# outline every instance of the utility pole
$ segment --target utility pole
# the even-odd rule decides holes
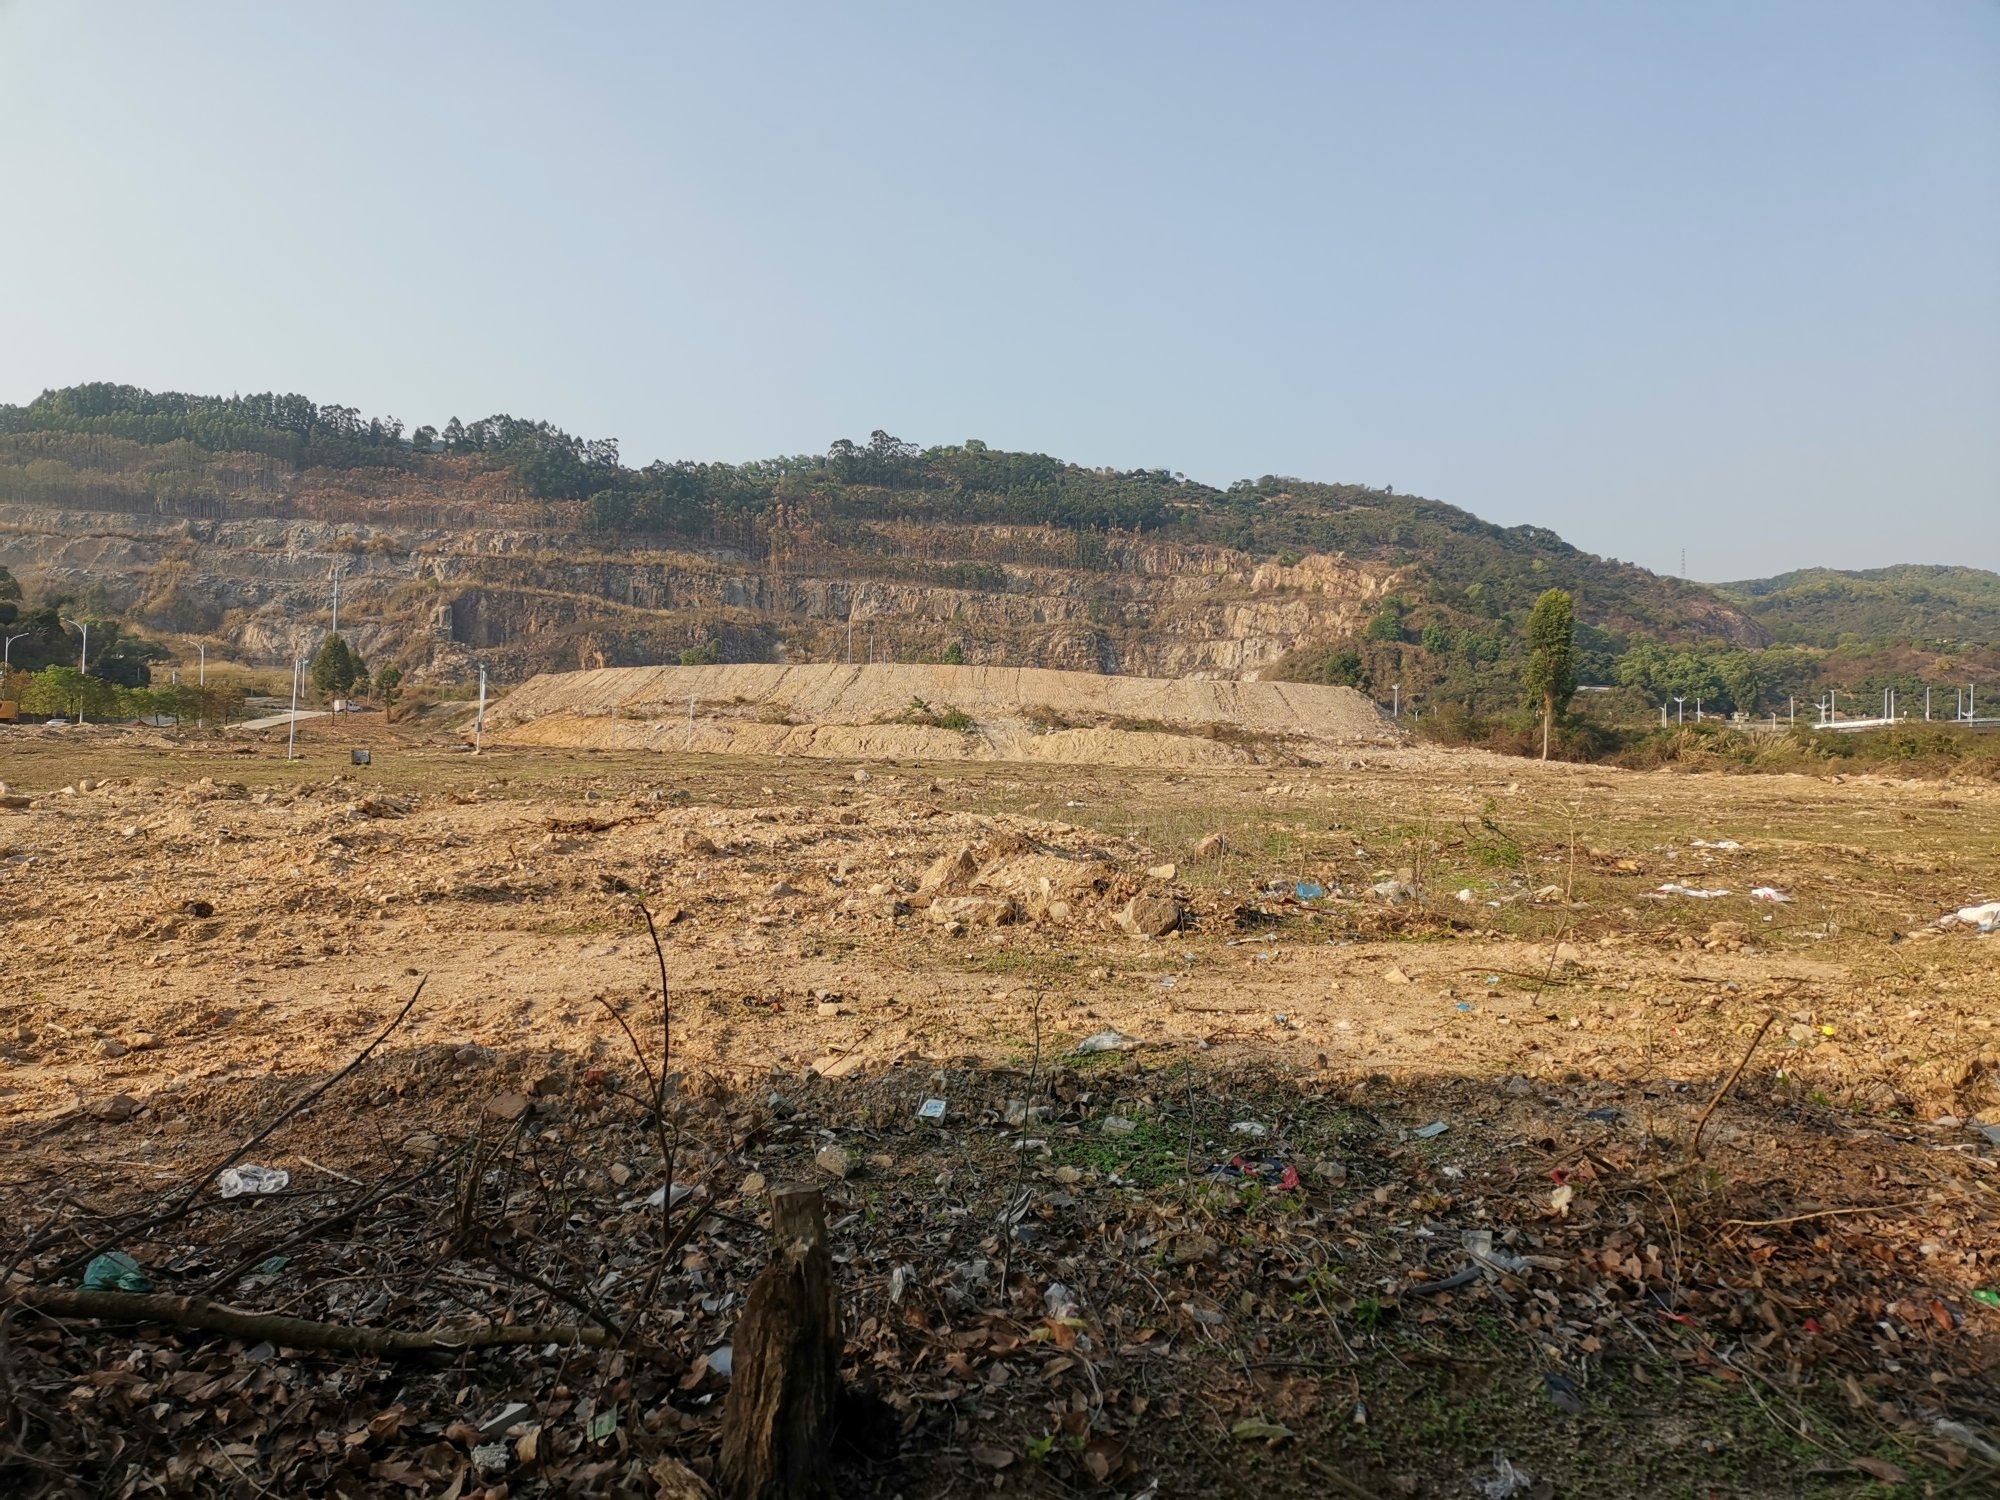
[[[304,657],[295,656],[292,685],[287,757],[287,761],[296,760],[296,736],[300,683],[304,666]]]
[[[1665,727],[1668,721],[1666,702],[1664,700],[1660,706],[1661,718],[1662,726]]]
[[[1400,683],[1392,684],[1392,718],[1400,718]]]
[[[479,667],[479,689],[478,708],[475,723],[475,755],[482,753],[483,739],[483,723],[487,697],[487,671],[482,663]]]
[[[88,627],[87,623],[65,618],[64,623],[80,630],[81,644],[78,670],[81,677],[87,678],[87,661]],[[84,721],[84,696],[87,690],[87,685],[80,682],[76,721],[80,726]]]
[[[1927,684],[1924,691],[1924,718],[1927,723],[1931,720],[1931,688]]]
[[[199,664],[198,686],[205,687],[205,667],[206,649],[205,644],[198,644]]]
[[[0,645],[0,670],[11,666],[11,645],[13,641],[25,638],[33,632],[22,632],[4,637],[4,645]]]
[[[1796,720],[1796,700],[1795,696],[1788,695],[1788,726],[1795,726]]]
[[[1703,723],[1702,698],[1697,696],[1695,700],[1697,708],[1697,724]]]
[[[341,585],[345,570],[343,566],[336,566],[331,570],[332,588],[331,623],[329,634],[338,634],[338,611]]]

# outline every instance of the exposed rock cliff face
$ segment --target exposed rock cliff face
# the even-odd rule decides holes
[[[503,675],[673,661],[686,651],[763,662],[940,660],[1170,677],[1253,677],[1298,643],[1352,633],[1405,574],[1397,567],[1315,555],[1280,564],[1223,548],[1119,538],[1067,564],[1068,537],[1039,527],[907,527],[901,554],[874,559],[819,557],[808,541],[761,558],[731,551],[612,550],[588,534],[520,526],[477,529],[279,519],[199,520],[0,503],[0,560],[33,589],[76,592],[159,630],[215,637],[250,658],[279,662],[326,627],[335,568],[342,571],[340,626],[372,660],[398,659],[426,674],[457,675],[475,655]]]

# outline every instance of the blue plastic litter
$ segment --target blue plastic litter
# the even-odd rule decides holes
[[[1310,901],[1324,898],[1327,893],[1326,888],[1318,882],[1308,881],[1298,881],[1295,887],[1297,898],[1302,901]]]

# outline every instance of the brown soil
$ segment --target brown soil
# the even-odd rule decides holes
[[[1379,708],[1355,690],[1288,683],[1122,677],[1026,668],[822,665],[617,668],[536,676],[498,703],[488,720],[502,742],[545,746],[827,758],[954,760],[1025,760],[1087,764],[1182,767],[1318,761],[1345,747],[1394,745],[1400,732]]]
[[[513,1495],[608,1486],[668,1455],[712,1473],[719,1376],[702,1372],[761,1256],[759,1179],[807,1175],[830,1142],[856,1163],[831,1189],[849,1375],[884,1397],[894,1435],[847,1483],[855,1493],[1055,1492],[1468,1494],[1495,1477],[1495,1449],[1562,1493],[1849,1493],[1892,1471],[1966,1495],[1994,1482],[1996,1287],[1996,1149],[1975,1126],[2000,1120],[1999,938],[1935,928],[1939,913],[2000,894],[2000,792],[1878,781],[1625,774],[1418,750],[1356,750],[1335,768],[1189,772],[1004,764],[893,766],[500,747],[482,756],[393,738],[375,721],[305,728],[307,755],[108,730],[15,732],[5,774],[31,805],[0,813],[8,997],[0,1006],[1,1246],[34,1276],[181,1182],[362,1050],[428,974],[422,1000],[377,1056],[252,1158],[289,1169],[304,1196],[120,1240],[163,1287],[199,1278],[256,1213],[307,1215],[410,1159],[493,1130],[490,1100],[532,1101],[504,1146],[574,1194],[563,1218],[522,1203],[497,1209],[552,1280],[650,1222],[616,1210],[664,1170],[641,1117],[590,1091],[638,1078],[615,1009],[653,1046],[657,977],[637,900],[662,920],[688,1159],[726,1208],[672,1265],[650,1333],[685,1356],[689,1378],[649,1383],[620,1355],[475,1362],[434,1378],[258,1353],[213,1335],[14,1326],[35,1436],[0,1473],[47,1487],[36,1450],[117,1493],[169,1460],[182,1490],[476,1491],[505,1477]],[[369,1302],[370,1276],[496,1274],[439,1255],[423,1198],[374,1225],[307,1235],[278,1284],[236,1287],[237,1304],[420,1326],[443,1315],[413,1292]],[[456,1428],[508,1399],[530,1402],[549,1446],[481,1479]],[[1249,1148],[1295,1165],[1301,1192],[1235,1195],[1206,1172]],[[1432,1297],[1480,1229],[1524,1268]],[[1116,917],[1141,895],[1178,902],[1184,929],[1158,940],[1129,936]],[[1773,1012],[1766,1038],[1691,1150],[1701,1112]],[[1079,1040],[1111,1028],[1139,1050],[1074,1057]],[[517,1286],[507,1306],[522,1318],[572,1315]],[[585,1430],[603,1402],[626,1413],[615,1444]],[[1020,1201],[1031,1229],[1010,1252],[1000,1216]],[[1011,1128],[1007,1101],[1026,1096],[1050,1118]],[[1653,895],[1663,882],[1731,892],[1712,901]],[[180,1370],[209,1372],[230,1395],[193,1395]],[[948,1101],[941,1127],[914,1119],[928,1096]],[[1080,1307],[1051,1316],[1057,1282]]]

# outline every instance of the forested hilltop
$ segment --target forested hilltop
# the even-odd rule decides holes
[[[1845,641],[1933,643],[1947,645],[2000,643],[2000,573],[1970,567],[1905,565],[1866,570],[1800,569],[1768,578],[1715,585],[1717,592],[1739,604],[1779,641],[1836,648]]]
[[[420,475],[449,459],[510,479],[526,498],[576,508],[565,516],[600,534],[745,539],[764,526],[796,526],[802,519],[1048,525],[1086,533],[1128,532],[1225,546],[1256,554],[1335,552],[1359,559],[1423,559],[1429,600],[1491,619],[1524,608],[1553,583],[1592,597],[1595,618],[1751,641],[1757,636],[1707,592],[1581,552],[1542,527],[1499,528],[1451,505],[1381,489],[1268,476],[1216,489],[1167,470],[1088,468],[1044,455],[995,450],[980,441],[921,449],[878,430],[865,443],[837,440],[822,454],[782,456],[738,464],[660,461],[635,469],[621,464],[616,439],[582,439],[547,423],[505,415],[417,427],[291,394],[210,397],[93,383],[47,392],[25,406],[0,405],[0,484],[8,494],[54,505],[116,493],[171,513],[225,516],[233,502],[255,506],[268,487],[235,457],[274,459],[293,469],[373,469]]]
[[[419,426],[289,394],[203,396],[96,383],[49,391],[25,405],[0,405],[0,504],[211,523],[306,520],[330,527],[329,547],[391,555],[394,529],[420,529],[430,590],[421,606],[407,579],[372,612],[371,657],[398,656],[420,672],[442,639],[515,652],[524,666],[669,659],[678,653],[730,659],[823,659],[854,648],[853,623],[866,609],[886,655],[1156,671],[1254,672],[1403,692],[1486,711],[1513,702],[1527,610],[1551,586],[1576,595],[1584,681],[1623,684],[1638,698],[1701,692],[1718,707],[1769,708],[1833,669],[1851,687],[1882,666],[1845,631],[1807,630],[1754,585],[1725,594],[1580,551],[1543,527],[1497,527],[1451,505],[1383,489],[1267,475],[1216,488],[1167,469],[1115,470],[967,442],[923,448],[880,431],[811,453],[737,463],[622,463],[618,444],[505,414]],[[275,608],[273,589],[223,587],[214,554],[235,534],[210,529],[204,549],[161,547],[97,602],[143,627],[259,644],[274,635],[249,617]],[[99,581],[44,534],[34,545],[0,534],[0,561],[71,588]],[[570,539],[537,570],[474,539],[501,530]],[[1902,653],[1882,669],[1904,675],[1931,669]],[[438,562],[457,536],[477,561]],[[662,558],[647,578],[631,574],[639,558]]]

